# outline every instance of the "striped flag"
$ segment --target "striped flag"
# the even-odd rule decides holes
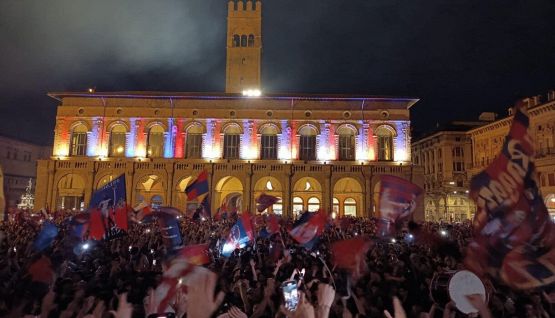
[[[208,172],[204,169],[199,175],[191,184],[186,187],[185,192],[187,195],[187,200],[190,201],[195,199],[200,196],[209,192],[208,177]]]

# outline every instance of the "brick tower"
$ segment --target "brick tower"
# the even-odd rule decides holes
[[[233,0],[228,2],[227,48],[226,71],[226,93],[240,93],[246,90],[260,90],[261,86],[260,73],[262,44],[261,13],[262,5],[260,1],[252,2],[254,1]]]

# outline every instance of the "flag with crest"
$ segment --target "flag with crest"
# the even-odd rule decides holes
[[[520,103],[515,109],[512,125],[503,145],[501,153],[486,169],[472,178],[471,182],[470,195],[477,205],[477,211],[473,222],[474,238],[468,247],[465,263],[468,268],[480,275],[488,275],[499,280],[516,289],[527,289],[545,286],[555,283],[555,229],[538,189],[534,161],[533,143],[528,131],[529,119],[526,108]]]

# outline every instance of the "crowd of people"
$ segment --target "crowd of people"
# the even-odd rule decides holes
[[[174,294],[162,314],[158,310],[162,296],[159,286],[167,269],[168,251],[157,224],[149,222],[131,222],[127,231],[101,240],[82,240],[71,235],[70,215],[56,215],[51,221],[60,229],[56,239],[48,248],[39,252],[32,246],[44,220],[23,219],[0,223],[0,317],[310,317],[466,317],[451,302],[443,303],[434,302],[430,288],[435,274],[463,269],[464,250],[472,236],[470,223],[445,224],[439,223],[410,223],[397,232],[397,236],[386,240],[376,237],[377,221],[371,218],[348,218],[331,220],[315,245],[310,250],[298,244],[288,233],[293,221],[283,219],[278,233],[257,235],[253,241],[226,257],[221,254],[221,247],[235,221],[232,217],[224,220],[180,218],[179,225],[185,245],[209,243],[210,262]],[[477,308],[481,317],[555,317],[555,308],[542,290],[516,291],[495,282],[484,281],[489,296],[486,303],[479,297],[469,296],[469,301]],[[357,274],[333,266],[330,246],[334,242],[352,238],[363,238],[372,243],[364,256],[363,267]],[[288,307],[284,301],[282,284],[290,279],[297,283],[301,299],[295,308]],[[256,222],[256,233],[266,226],[265,222]]]

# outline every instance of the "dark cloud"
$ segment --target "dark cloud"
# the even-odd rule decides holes
[[[421,97],[422,101],[412,109],[416,127],[427,127],[430,122],[475,118],[481,110],[503,111],[519,95],[539,94],[555,86],[555,18],[555,3],[550,0],[512,1],[488,0],[348,0],[265,0],[263,7],[263,83],[265,91],[282,92],[359,93],[382,95],[407,95]],[[3,0],[0,6],[0,117],[10,119],[0,128],[0,132],[46,143],[51,142],[56,103],[45,96],[46,91],[81,90],[94,85],[99,90],[147,90],[220,91],[224,90],[226,13],[226,0],[176,0],[172,1],[122,0],[51,0],[45,1]]]

